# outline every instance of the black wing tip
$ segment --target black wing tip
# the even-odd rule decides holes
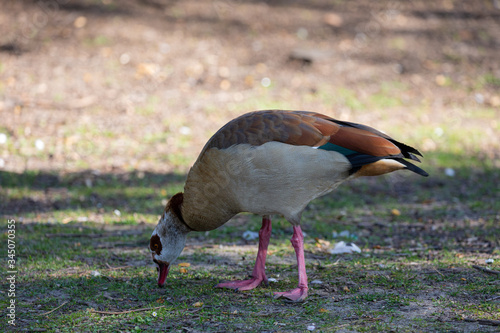
[[[420,162],[419,158],[415,155],[422,157],[424,156],[416,149],[408,145],[395,140],[391,138],[391,139],[388,140],[390,141],[398,147],[405,158],[408,158],[412,160]]]
[[[404,165],[405,165],[406,169],[425,177],[428,177],[429,175],[427,172],[413,164],[403,159],[396,159],[396,160]]]
[[[411,153],[409,153],[409,157],[410,159],[415,161],[417,162],[421,162],[421,161],[418,157]]]
[[[416,173],[424,177],[428,177],[429,175],[427,172],[422,169],[419,168],[419,171],[421,171]]]

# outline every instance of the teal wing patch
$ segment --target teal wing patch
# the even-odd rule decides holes
[[[334,151],[346,156],[358,153],[357,152],[353,150],[334,144],[329,142],[327,142],[327,143],[317,148],[320,149],[321,149],[329,151]]]

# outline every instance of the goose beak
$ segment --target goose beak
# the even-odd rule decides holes
[[[160,288],[164,286],[165,284],[166,278],[169,272],[169,265],[164,263],[159,262],[161,263],[158,264],[158,285]]]
[[[157,269],[158,273],[158,285],[161,289],[165,284],[165,282],[168,275],[170,266],[169,263],[164,262],[156,259],[153,259],[153,263],[154,262],[158,265]]]

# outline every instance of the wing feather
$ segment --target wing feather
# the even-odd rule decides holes
[[[207,150],[211,148],[225,149],[238,144],[247,144],[258,146],[273,141],[294,145],[310,146],[316,148],[335,151],[344,155],[349,159],[353,167],[352,174],[364,166],[388,158],[400,161],[408,169],[422,175],[426,175],[425,171],[402,159],[406,158],[420,162],[416,155],[421,156],[420,152],[412,147],[397,141],[385,134],[368,126],[344,121],[340,121],[318,113],[302,111],[267,110],[248,113],[234,119],[221,128],[206,144],[200,156]]]

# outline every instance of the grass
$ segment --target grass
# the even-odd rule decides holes
[[[406,124],[396,119],[398,125],[388,128],[394,137],[412,136],[408,142],[432,142],[436,145],[426,150],[423,167],[432,175],[426,179],[403,173],[377,178],[351,181],[330,194],[314,201],[303,214],[303,230],[307,235],[305,244],[309,281],[318,280],[323,284],[311,284],[310,297],[302,304],[292,304],[271,298],[272,292],[292,289],[297,283],[293,250],[290,245],[291,225],[281,218],[275,216],[266,273],[279,281],[248,292],[237,293],[212,288],[219,281],[243,278],[252,271],[257,244],[240,238],[245,230],[259,231],[260,218],[245,213],[215,232],[192,234],[179,261],[191,264],[184,274],[175,266],[171,271],[165,289],[156,288],[156,274],[147,250],[149,236],[169,196],[182,190],[185,174],[179,171],[171,173],[132,171],[97,173],[86,171],[63,173],[51,171],[0,172],[0,209],[3,214],[0,227],[6,231],[6,217],[17,219],[17,264],[20,269],[17,284],[17,307],[25,330],[112,332],[118,330],[133,332],[160,330],[181,331],[187,328],[200,331],[304,331],[312,324],[320,332],[333,332],[338,328],[362,332],[391,331],[403,332],[490,329],[473,320],[497,320],[500,309],[496,297],[500,292],[498,278],[473,270],[472,264],[484,265],[484,259],[495,258],[492,269],[500,269],[498,213],[500,206],[496,193],[499,180],[496,162],[487,156],[496,147],[474,122],[476,114],[489,122],[495,113],[487,107],[452,109],[459,122],[427,123]],[[408,88],[390,82],[382,85],[379,91],[360,100],[354,91],[345,88],[332,102],[324,89],[315,94],[321,98],[364,114],[365,107],[394,110],[401,106],[396,94]],[[162,125],[166,132],[148,132],[142,139],[149,145],[159,145],[176,135],[175,150],[164,156],[154,157],[155,163],[165,163],[185,171],[194,158],[184,150],[190,147],[194,135],[177,135],[176,131],[186,124],[180,117]],[[113,149],[122,149],[117,142],[104,147],[83,139],[65,140],[68,149],[83,155],[103,158]],[[104,141],[120,139],[121,133],[113,130],[99,131],[87,124],[78,124],[64,132],[67,137],[93,135]],[[363,249],[362,254],[334,256],[316,238],[330,242],[330,249],[338,240],[353,241]],[[18,146],[10,140],[4,148],[11,154],[33,158],[32,141],[19,132]],[[248,103],[271,105],[277,100],[271,88],[264,91],[262,99]],[[150,310],[112,315],[100,314],[92,311],[125,311],[142,308]],[[153,155],[132,145],[129,152],[153,160]],[[334,238],[332,233],[348,230],[352,238]],[[388,119],[391,113],[379,111],[380,119]],[[416,115],[423,105],[409,105]],[[445,167],[456,171],[453,177],[446,176]],[[6,243],[7,233],[2,233],[2,244]],[[43,315],[64,303],[68,302],[52,313]],[[1,304],[5,310],[6,298]]]
[[[57,13],[71,16],[67,24],[52,20],[32,38],[24,38],[18,55],[8,54],[0,64],[0,111],[11,116],[3,118],[0,130],[8,139],[0,148],[0,156],[5,166],[0,172],[0,242],[7,244],[7,219],[16,219],[16,303],[18,331],[67,332],[236,332],[304,332],[312,325],[315,332],[498,332],[500,286],[498,276],[473,269],[474,264],[500,271],[499,169],[498,74],[488,67],[495,55],[496,23],[474,18],[483,10],[472,5],[455,13],[444,2],[420,19],[414,5],[401,3],[395,12],[389,3],[354,1],[346,11],[341,0],[328,5],[344,19],[343,25],[333,29],[325,24],[326,4],[280,6],[236,2],[224,10],[209,2],[149,6],[94,1],[75,12],[65,5]],[[157,288],[155,268],[147,248],[149,237],[169,197],[182,190],[186,173],[209,137],[228,120],[251,110],[275,108],[309,110],[369,125],[421,150],[428,179],[402,172],[376,178],[357,179],[312,202],[303,213],[307,270],[311,289],[307,301],[297,304],[271,298],[272,292],[292,289],[297,285],[296,258],[289,241],[293,227],[280,216],[273,217],[273,230],[266,267],[268,277],[278,280],[245,293],[212,288],[219,281],[244,278],[252,272],[258,242],[242,239],[245,230],[259,231],[260,217],[243,213],[216,231],[191,234],[178,263],[190,263],[189,268],[172,267],[165,289]],[[286,60],[294,47],[332,50],[332,55],[303,66]],[[359,254],[332,255],[329,251],[340,240],[356,243],[363,251]],[[0,315],[5,318],[9,285],[3,277]],[[73,29],[72,20],[82,14],[89,19],[85,28]],[[160,72],[141,77],[140,64],[151,64]],[[73,107],[74,102],[89,96],[97,101],[86,108]],[[44,13],[24,3],[28,20]],[[5,16],[15,38],[18,15]],[[355,44],[357,32],[369,37],[362,48]],[[369,22],[381,24],[380,34],[368,30]],[[308,30],[309,38],[297,40],[297,30]],[[131,59],[126,65],[118,61],[125,52]],[[37,138],[45,142],[45,150],[35,148]],[[0,331],[9,331],[6,320],[0,320]],[[441,18],[441,13],[454,13],[456,19]],[[268,87],[261,86],[264,76],[272,81]],[[122,312],[114,315],[95,311]],[[398,12],[396,21],[388,15]],[[349,237],[337,236],[348,230]],[[223,78],[231,84],[220,86]]]
[[[54,238],[51,247],[37,246],[39,236],[45,232],[72,232],[75,226],[70,224],[64,227],[38,226],[29,232],[33,237],[24,240],[19,262],[28,273],[23,275],[18,283],[19,289],[23,290],[18,311],[25,311],[24,318],[33,320],[31,328],[44,328],[51,332],[65,326],[61,331],[97,327],[93,331],[112,331],[126,327],[131,331],[160,329],[181,330],[186,324],[186,319],[190,319],[190,329],[209,330],[272,330],[277,328],[302,332],[304,325],[314,323],[319,331],[331,331],[337,324],[360,331],[369,331],[395,328],[398,322],[404,318],[403,310],[419,301],[414,297],[444,282],[433,278],[440,275],[439,271],[423,276],[421,271],[399,265],[376,270],[376,274],[370,275],[373,270],[373,260],[342,257],[340,265],[326,258],[322,264],[331,268],[308,264],[310,278],[325,281],[323,285],[313,288],[309,300],[301,304],[289,304],[274,300],[266,295],[273,291],[291,288],[296,284],[295,272],[286,265],[268,264],[268,276],[279,276],[280,282],[245,293],[237,293],[211,288],[221,279],[242,277],[241,267],[235,268],[233,264],[206,266],[206,262],[214,254],[202,253],[195,258],[185,254],[180,260],[188,260],[192,265],[186,274],[181,274],[174,267],[165,290],[156,289],[151,266],[111,270],[103,262],[118,266],[146,255],[142,246],[131,246],[125,254],[120,246],[96,250],[94,241],[83,238],[79,240],[78,251],[72,241],[63,237]],[[468,275],[482,285],[495,283],[496,279],[460,268],[447,274],[443,297],[434,301],[436,309],[450,307],[459,314],[466,314],[470,317],[488,319],[498,312],[498,304],[484,301],[478,307],[477,300],[452,295],[458,288],[463,290],[461,276]],[[93,310],[117,311],[148,307],[152,309],[142,312],[111,316],[96,314]],[[48,311],[61,304],[64,299],[70,301],[61,310],[36,322],[37,315],[43,311]],[[42,253],[46,259],[32,263],[23,258],[26,251]],[[128,244],[147,242],[145,235],[136,235],[119,239]],[[488,290],[481,290],[483,296],[493,295],[499,291],[498,285]],[[436,321],[431,328],[439,330],[447,324]],[[101,272],[101,276],[92,276],[93,271]],[[43,276],[36,272],[42,269],[46,272]],[[105,239],[108,245],[113,244],[112,239]],[[382,255],[391,257],[394,253],[386,253]],[[374,288],[377,292],[364,292]],[[277,249],[271,244],[271,252]],[[199,302],[204,304],[200,307],[195,306]]]
[[[132,332],[157,329],[177,331],[186,328],[205,331],[271,331],[276,330],[303,331],[313,323],[318,331],[334,332],[337,327],[365,332],[391,330],[411,332],[415,329],[438,331],[449,329],[450,321],[462,328],[475,324],[463,320],[498,320],[499,304],[493,299],[500,291],[499,278],[471,269],[471,263],[484,264],[484,258],[496,258],[493,269],[500,269],[497,236],[500,232],[496,213],[500,208],[493,198],[494,185],[499,175],[493,171],[467,175],[473,179],[433,177],[430,182],[409,176],[376,178],[351,182],[329,195],[315,201],[303,214],[309,281],[320,280],[322,284],[311,284],[310,297],[302,304],[292,304],[268,296],[274,291],[292,289],[297,282],[293,251],[288,241],[292,227],[280,217],[274,219],[267,269],[267,275],[279,281],[252,291],[237,293],[212,288],[219,281],[240,278],[251,272],[256,251],[256,241],[246,242],[240,236],[246,230],[259,230],[259,218],[245,213],[229,224],[213,232],[192,234],[179,261],[191,263],[185,274],[173,266],[165,289],[158,289],[155,282],[156,275],[147,250],[148,238],[168,194],[181,190],[183,175],[164,176],[155,174],[92,175],[81,173],[60,176],[36,172],[21,174],[1,172],[2,200],[6,208],[13,207],[16,200],[46,200],[57,205],[58,209],[27,210],[15,214],[24,218],[17,223],[17,265],[23,273],[17,276],[17,308],[23,319],[23,327],[29,330],[66,331],[83,330],[112,332],[121,329]],[[350,230],[363,254],[332,256],[314,239],[322,239],[333,243],[343,238],[332,238],[333,231]],[[152,310],[114,315],[99,314],[92,311],[124,311],[148,307]],[[417,311],[409,325],[406,318],[407,311]],[[435,315],[418,314],[431,306]],[[52,314],[39,316],[68,301]],[[480,248],[490,243],[490,255]],[[483,179],[479,186],[473,186],[476,177]],[[396,206],[401,213],[397,216],[391,212]],[[41,191],[49,185],[54,193]],[[92,176],[92,187],[84,181]],[[120,217],[115,214],[114,209],[120,209]],[[2,231],[7,228],[2,220]]]

